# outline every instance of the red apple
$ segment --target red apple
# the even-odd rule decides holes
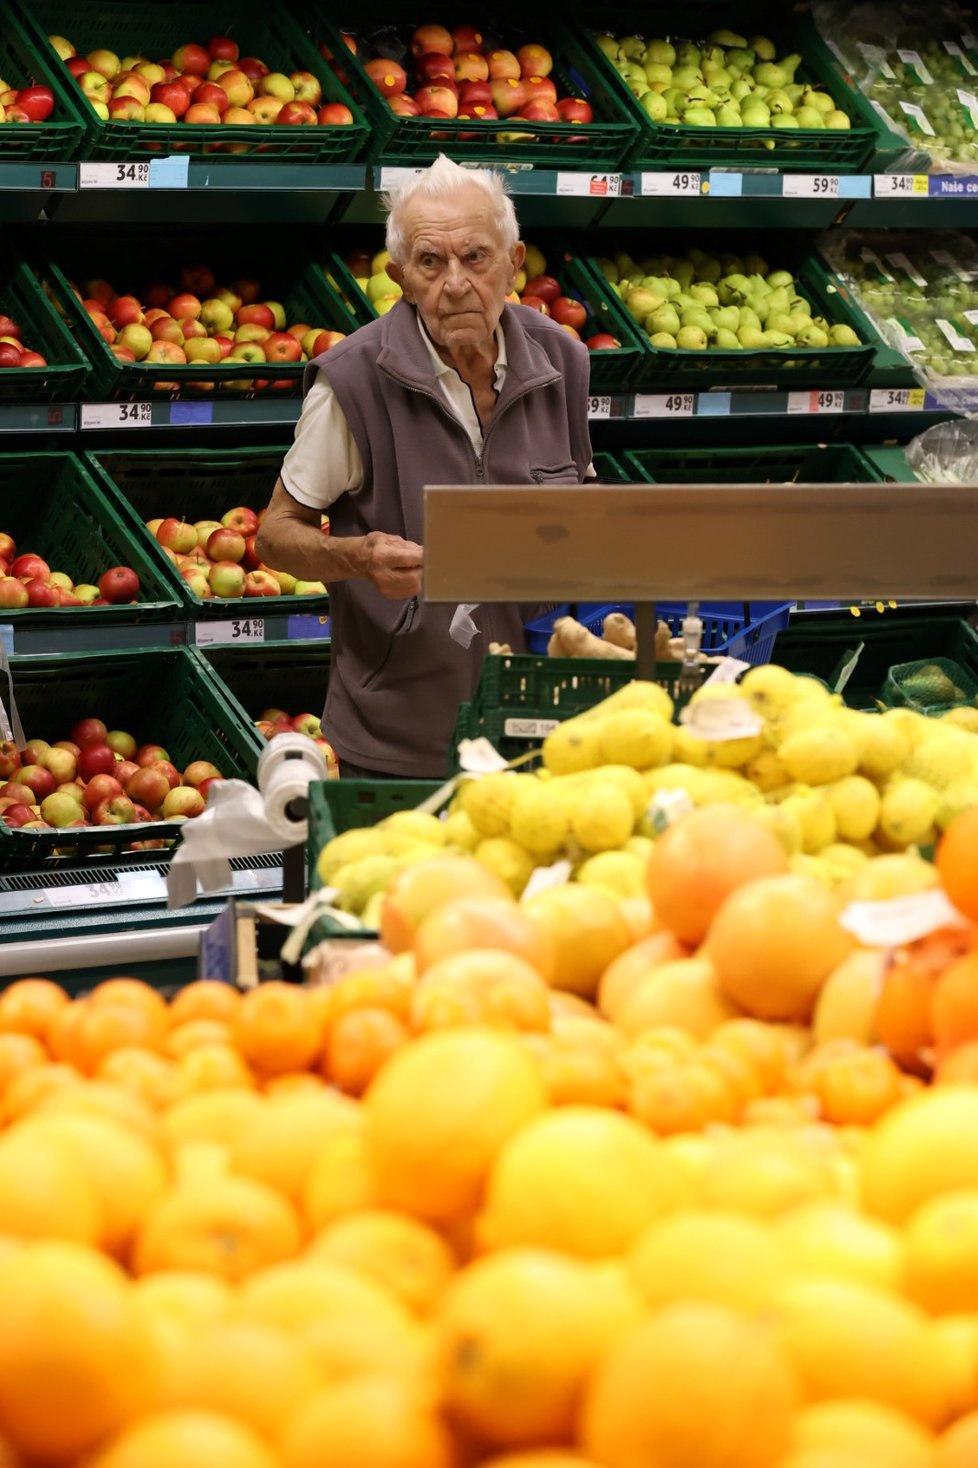
[[[256,569],[246,574],[245,579],[244,593],[245,597],[254,597],[277,596],[281,595],[281,589],[277,578],[266,570]]]
[[[413,98],[405,94],[399,94],[388,98],[388,104],[392,112],[399,116],[420,116],[420,109]]]
[[[520,118],[533,121],[544,122],[555,122],[560,121],[560,116],[554,104],[548,100],[539,97],[531,100],[524,104],[523,108],[515,115]]]
[[[20,346],[12,342],[0,341],[0,367],[19,367],[22,360],[22,350]]]
[[[418,57],[428,52],[441,52],[449,55],[453,52],[454,42],[452,33],[439,24],[426,24],[417,28],[411,37],[410,48],[413,56]]]
[[[520,63],[513,51],[498,49],[488,53],[487,57],[489,78],[493,80],[512,79],[519,79],[522,74]]]
[[[319,125],[336,126],[349,126],[355,121],[354,116],[350,108],[343,104],[334,102],[323,105],[317,112],[317,121]]]
[[[0,532],[0,557],[9,563],[16,557],[16,544],[13,538],[7,532]]]
[[[222,778],[220,770],[211,762],[204,760],[191,761],[182,774],[182,783],[199,789],[203,780],[211,778]]]
[[[169,761],[169,754],[163,747],[156,744],[144,744],[138,749],[135,758],[137,764],[141,767],[148,765],[160,760]]]
[[[252,100],[255,94],[252,80],[237,68],[226,71],[219,79],[218,84],[225,92],[232,107],[243,108]]]
[[[275,332],[268,337],[263,344],[266,360],[270,362],[294,362],[300,360],[302,353],[302,347],[295,337],[287,332]]]
[[[247,571],[253,571],[259,569],[262,565],[261,559],[257,552],[256,548],[257,534],[253,534],[245,537],[245,554],[241,563]]]
[[[524,294],[520,299],[521,305],[537,311],[545,315],[549,315],[550,311],[548,303],[541,298],[527,294]]]
[[[246,573],[241,565],[233,561],[216,561],[208,574],[208,582],[214,595],[221,598],[235,598],[244,596]]]
[[[233,62],[238,61],[239,51],[238,44],[227,35],[218,35],[210,38],[207,47],[208,53],[213,60],[225,60]]]
[[[276,125],[293,126],[304,126],[317,125],[316,108],[305,101],[291,100],[285,102],[275,118]]]
[[[53,90],[48,85],[34,85],[20,89],[16,104],[24,109],[32,122],[41,122],[46,120],[54,110],[55,100]]]
[[[189,552],[197,545],[197,532],[192,524],[174,517],[168,517],[162,521],[156,532],[156,538],[159,544],[179,554]]]
[[[530,76],[524,76],[522,79],[528,101],[539,100],[545,100],[555,105],[557,101],[557,88],[550,77]]]
[[[375,58],[365,63],[364,70],[378,90],[385,96],[391,96],[403,93],[407,84],[407,75],[403,68],[396,62],[382,58]]]
[[[56,607],[61,605],[61,590],[49,582],[38,579],[28,579],[24,582],[28,598],[28,606],[36,608]]]
[[[70,751],[52,746],[41,754],[37,764],[46,769],[53,775],[57,786],[75,780],[77,772],[77,757]]]
[[[322,85],[314,74],[308,71],[300,70],[290,74],[289,78],[295,88],[295,100],[306,102],[316,108],[322,103]]]
[[[237,311],[236,323],[239,327],[243,325],[259,325],[270,331],[275,328],[275,319],[273,313],[267,304],[255,301],[244,305]]]
[[[454,85],[450,88],[445,82],[420,87],[415,94],[415,100],[423,115],[438,113],[447,118],[454,118],[458,111],[458,100]]]
[[[321,717],[307,712],[296,715],[291,721],[291,727],[296,732],[305,734],[311,737],[318,737],[321,733]]]
[[[93,808],[91,814],[91,824],[98,826],[117,826],[135,823],[135,814],[133,801],[125,794],[112,796],[97,803]]]
[[[172,62],[179,72],[196,74],[201,76],[205,75],[213,58],[205,48],[197,44],[189,43],[178,48],[172,55]]]
[[[151,769],[164,775],[168,783],[169,788],[173,788],[181,783],[181,774],[173,763],[167,760],[159,760],[152,763]]]
[[[20,828],[29,822],[33,822],[35,817],[34,812],[29,805],[22,804],[7,805],[3,813],[2,819],[7,826],[13,829]]]
[[[0,608],[7,609],[20,609],[28,605],[28,592],[25,584],[17,578],[7,575],[0,579]]]
[[[80,751],[91,745],[105,744],[108,731],[103,721],[94,717],[88,717],[77,722],[70,731],[70,740],[77,746]]]
[[[125,788],[127,782],[131,775],[140,767],[136,764],[134,759],[125,758],[123,759],[117,759],[113,775],[120,783]]]
[[[206,805],[205,797],[194,787],[187,785],[179,785],[169,791],[163,802],[162,814],[165,819],[181,816],[191,818],[202,813]]]
[[[582,98],[572,97],[566,97],[558,100],[557,107],[561,120],[579,123],[588,123],[593,121],[593,110],[588,102]]]
[[[39,761],[40,755],[52,746],[48,741],[37,738],[28,741],[22,751],[22,762],[24,766],[35,764]]]
[[[243,559],[246,547],[244,535],[237,531],[223,526],[212,532],[207,541],[206,546],[207,555],[214,561],[239,562]]]
[[[524,85],[519,78],[506,77],[493,79],[491,86],[492,102],[500,118],[509,117],[520,110],[526,103],[526,94]]]
[[[530,76],[547,77],[553,68],[553,60],[550,52],[544,46],[534,43],[529,43],[518,48],[516,55],[520,65],[522,77]]]
[[[89,812],[93,811],[100,801],[124,794],[124,787],[114,775],[106,773],[98,773],[87,782],[82,797],[82,803]]]
[[[224,775],[219,774],[202,780],[197,788],[206,801],[208,797],[209,790],[214,784],[225,781]]]
[[[222,116],[230,104],[229,95],[223,87],[214,82],[205,82],[194,92],[193,105],[213,105]]]
[[[13,740],[1,740],[0,745],[0,779],[7,780],[17,770],[21,767],[21,756],[19,748]]]
[[[125,783],[125,793],[134,801],[138,802],[152,811],[160,807],[171,786],[166,772],[158,767],[159,761],[135,770]]]
[[[77,762],[77,772],[80,778],[87,781],[97,774],[103,773],[110,774],[114,772],[116,761],[114,751],[105,743],[85,745],[81,750]]]
[[[492,104],[492,91],[491,84],[486,80],[471,80],[459,83],[459,107],[468,110],[476,106],[488,106]]]
[[[25,553],[16,557],[10,565],[9,575],[23,580],[37,579],[47,582],[50,578],[50,567],[43,559],[33,553]]]
[[[24,351],[21,355],[18,366],[21,368],[29,368],[47,366],[47,359],[41,355],[33,351]]]
[[[126,566],[117,566],[110,569],[103,574],[98,583],[100,595],[110,604],[131,603],[137,599],[140,588],[139,578],[134,570]]]
[[[269,67],[260,59],[253,57],[238,58],[237,67],[254,83],[269,72]]]
[[[528,280],[524,288],[524,294],[536,297],[550,304],[562,295],[562,291],[559,281],[554,277],[547,275],[538,275]]]
[[[249,506],[234,506],[221,517],[219,524],[225,528],[233,530],[246,537],[257,534],[259,522],[258,515]]]
[[[39,764],[23,764],[17,773],[17,784],[25,786],[31,790],[35,798],[34,804],[55,791],[57,782],[52,773]]]
[[[130,733],[120,730],[112,730],[107,733],[105,741],[115,754],[125,760],[129,760],[138,748],[136,740]]]
[[[455,64],[451,56],[443,53],[431,52],[418,57],[415,64],[415,75],[418,81],[423,83],[444,80],[454,82],[456,77]]]

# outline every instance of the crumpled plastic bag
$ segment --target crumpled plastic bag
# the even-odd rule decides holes
[[[931,483],[978,484],[978,422],[974,418],[938,424],[926,430],[913,440],[905,450],[905,457],[918,478]]]

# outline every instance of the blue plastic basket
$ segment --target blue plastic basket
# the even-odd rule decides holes
[[[717,602],[701,604],[699,613],[703,626],[702,649],[709,654],[732,656],[755,665],[771,661],[777,634],[789,626],[792,604],[761,602]],[[526,625],[527,648],[530,653],[545,653],[556,619],[572,613],[571,604],[566,604]],[[614,611],[634,616],[634,606],[625,604],[578,603],[573,613],[588,630],[600,635],[605,617]],[[674,635],[680,635],[688,604],[656,601],[657,618],[667,622]]]

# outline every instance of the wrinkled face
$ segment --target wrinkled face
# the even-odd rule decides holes
[[[402,285],[406,299],[417,307],[435,344],[452,354],[485,347],[495,331],[508,293],[512,291],[526,250],[520,242],[507,251],[491,213],[485,193],[476,185],[463,185],[452,199],[416,200],[406,211],[404,223],[405,259],[389,264],[389,274]]]

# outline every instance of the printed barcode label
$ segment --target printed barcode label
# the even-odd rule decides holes
[[[80,163],[78,181],[80,189],[113,189],[150,188],[150,162],[130,163]]]
[[[964,353],[972,353],[976,350],[974,344],[960,333],[951,321],[944,318],[937,318],[936,323],[943,334],[955,352]]]

